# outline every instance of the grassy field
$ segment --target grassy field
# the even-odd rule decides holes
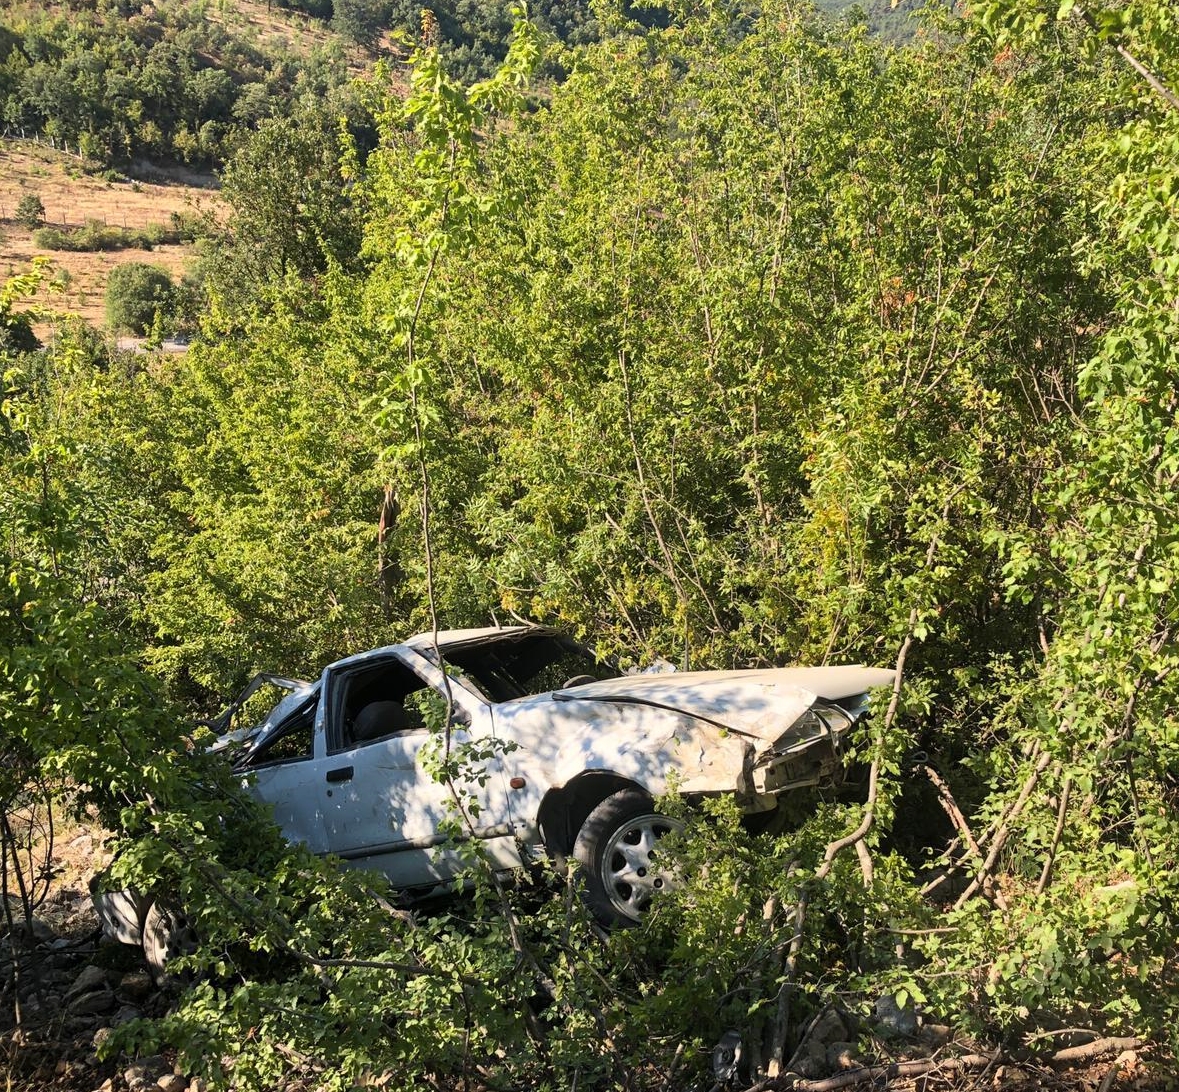
[[[104,325],[104,292],[109,271],[117,264],[136,261],[159,265],[178,277],[194,256],[191,245],[159,246],[150,250],[128,249],[105,252],[69,252],[37,250],[30,230],[13,219],[18,200],[28,192],[39,196],[45,208],[47,225],[76,229],[92,218],[116,227],[141,228],[154,223],[167,225],[171,213],[219,212],[220,201],[212,179],[190,176],[166,183],[141,181],[111,182],[83,174],[78,159],[29,142],[4,141],[0,143],[0,277],[5,279],[27,267],[34,255],[45,254],[66,282],[65,291],[42,295],[39,301],[55,312],[77,315],[98,329]],[[42,338],[52,330],[53,320],[37,323],[36,330]]]

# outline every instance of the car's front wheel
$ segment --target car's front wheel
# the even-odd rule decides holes
[[[582,868],[585,899],[596,917],[605,924],[632,924],[640,921],[654,896],[674,885],[675,877],[659,844],[667,834],[684,829],[681,821],[658,813],[650,796],[638,790],[628,789],[610,795],[592,811],[583,824],[574,845],[574,856]]]

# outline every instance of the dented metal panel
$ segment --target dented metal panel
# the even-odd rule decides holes
[[[684,673],[630,677],[603,681],[553,693],[556,701],[594,701],[638,703],[680,711],[735,731],[741,731],[767,741],[776,740],[820,698],[836,701],[861,694],[874,687],[891,683],[894,676],[892,671],[856,666],[778,669]]]

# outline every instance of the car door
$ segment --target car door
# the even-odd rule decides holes
[[[275,820],[287,841],[304,843],[315,853],[326,853],[328,847],[321,809],[322,802],[315,788],[323,777],[326,754],[321,733],[316,731],[321,688],[317,686],[289,717],[274,726],[242,766],[236,767],[247,775],[247,783],[255,796],[272,806]]]
[[[323,767],[322,816],[327,850],[354,865],[380,869],[400,888],[436,884],[453,877],[460,865],[456,855],[442,848],[451,838],[445,829],[447,818],[454,814],[454,793],[449,785],[436,781],[422,763],[427,753],[438,748],[437,734],[430,731],[427,722],[436,722],[446,704],[446,685],[441,670],[409,650],[392,648],[327,676],[322,710],[327,757]],[[490,732],[490,714],[476,697],[457,683],[451,683],[451,741],[453,747]],[[474,824],[476,836],[482,839],[511,835],[499,790],[490,795],[478,786],[470,787],[483,798]],[[496,787],[502,782],[502,770],[491,771]]]

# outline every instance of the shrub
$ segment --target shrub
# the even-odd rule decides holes
[[[50,226],[43,226],[33,231],[32,238],[33,245],[38,249],[63,251],[75,249],[72,242],[72,238],[70,233],[59,228]]]
[[[175,288],[168,271],[145,263],[132,262],[117,266],[112,270],[107,284],[105,304],[108,325],[115,331],[128,330],[137,334],[147,334],[159,316],[167,316],[173,307]]]
[[[42,225],[45,220],[46,213],[43,203],[38,195],[29,192],[21,197],[16,207],[15,216],[18,223],[27,228],[34,229]]]
[[[45,225],[34,232],[32,237],[35,246],[45,249],[64,251],[111,251],[128,248],[151,249],[159,245],[182,242],[183,235],[175,227],[159,223],[149,224],[141,228],[130,228],[111,226],[98,219],[88,219],[83,226],[72,229],[63,229]]]

